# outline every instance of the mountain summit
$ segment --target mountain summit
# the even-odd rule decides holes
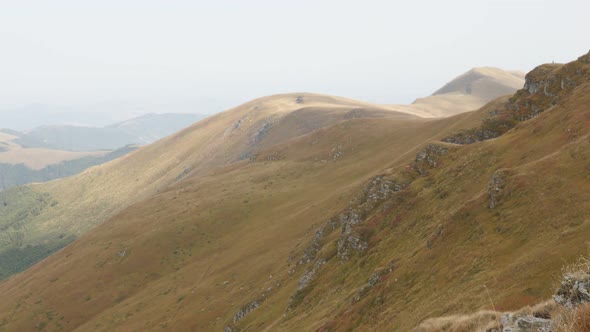
[[[474,68],[452,80],[436,91],[430,96],[416,99],[411,105],[392,105],[390,109],[411,114],[425,118],[438,118],[451,116],[478,109],[495,98],[512,93],[524,86],[524,73],[516,71],[508,71],[497,68],[489,67],[482,67],[480,68]]]
[[[516,71],[508,71],[492,67],[479,67],[472,69],[449,82],[441,88],[433,93],[433,96],[448,94],[461,94],[474,96],[484,100],[489,101],[499,96],[513,93],[515,89],[522,88],[524,81],[525,73]]]

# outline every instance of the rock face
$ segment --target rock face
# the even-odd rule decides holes
[[[488,184],[487,193],[488,191],[489,202],[488,207],[493,210],[497,205],[502,192],[505,186],[505,181],[506,175],[503,171],[498,171],[492,175]]]
[[[570,309],[582,304],[590,302],[590,275],[587,273],[570,273],[565,275],[558,290],[553,298],[556,302]]]
[[[549,319],[539,318],[532,316],[528,315],[514,314],[504,314],[501,319],[502,328],[502,332],[552,332],[552,321]]]

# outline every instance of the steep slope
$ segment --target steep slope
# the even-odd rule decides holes
[[[185,128],[205,117],[204,115],[194,114],[171,114],[149,114],[104,127],[87,127],[68,125],[55,125],[39,127],[23,133],[14,141],[19,144],[31,148],[47,148],[60,150],[81,151],[104,150],[114,150],[130,144],[148,144]]]
[[[486,103],[500,96],[514,93],[518,89],[522,88],[524,81],[524,73],[515,71],[506,71],[501,69],[490,67],[474,68],[454,79],[428,97],[420,98],[410,105],[394,105],[393,109],[428,118],[450,116],[478,109]]]
[[[413,119],[410,115],[394,112],[374,106],[341,98],[309,94],[275,96],[259,99],[204,120],[187,129],[117,160],[88,170],[76,176],[58,181],[29,186],[29,196],[44,195],[51,204],[46,204],[32,212],[23,209],[20,213],[5,213],[14,206],[21,206],[22,195],[20,190],[0,192],[0,225],[4,231],[0,234],[0,257],[5,250],[18,249],[21,254],[26,256],[31,250],[37,253],[36,247],[52,243],[65,244],[63,238],[72,239],[84,233],[125,207],[152,196],[185,177],[206,174],[213,168],[252,158],[264,147],[280,143],[326,126],[350,119],[362,117],[385,117],[395,119]],[[15,271],[14,266],[3,266],[0,259],[0,270]]]
[[[168,188],[125,209],[66,248],[23,273],[1,283],[0,330],[54,329],[92,331],[164,329],[171,330],[371,330],[410,330],[425,318],[489,307],[491,302],[501,311],[548,298],[555,270],[584,251],[584,243],[590,234],[588,169],[590,145],[590,53],[569,65],[537,68],[527,76],[527,88],[508,98],[497,99],[479,111],[436,120],[383,116],[378,109],[359,119],[348,119],[358,113],[345,106],[331,124],[296,138],[280,134],[306,131],[272,130],[287,123],[304,123],[288,117],[296,112],[277,110],[276,105],[298,105],[298,97],[256,101],[209,119],[158,144],[145,148],[105,167],[125,162],[127,170],[149,170],[141,156],[165,154],[164,147],[199,135],[216,131],[202,157],[198,139],[190,139],[192,166],[175,185],[183,160],[166,172]],[[525,114],[508,129],[470,144],[445,143],[438,141],[462,129],[475,127],[508,114]],[[99,182],[115,188],[111,172],[105,173]],[[227,145],[218,143],[219,136],[240,138]],[[264,115],[246,111],[257,106]],[[250,156],[240,162],[229,162],[241,156]]]

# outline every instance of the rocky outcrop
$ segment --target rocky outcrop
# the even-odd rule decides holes
[[[524,88],[519,90],[504,104],[490,113],[480,127],[462,131],[443,138],[444,142],[464,145],[479,142],[498,137],[514,127],[520,122],[532,119],[566,99],[573,90],[581,84],[590,80],[590,69],[589,62],[590,54],[586,54],[577,60],[564,65],[558,64],[546,64],[537,67],[526,75]]]
[[[488,193],[489,201],[488,207],[493,210],[497,205],[505,185],[506,174],[501,171],[497,171],[492,175],[488,184],[487,193]]]
[[[239,331],[235,324],[254,311],[259,308],[266,299],[277,289],[281,286],[280,281],[277,281],[274,287],[269,287],[263,292],[254,300],[246,304],[239,309],[235,314],[232,320],[233,325],[228,325],[224,331]]]
[[[585,266],[583,270],[573,273],[567,273],[564,275],[559,288],[553,297],[554,301],[566,309],[571,310],[579,306],[590,302],[590,274]],[[553,331],[552,326],[553,321],[548,313],[538,314],[519,314],[509,313],[503,315],[501,322],[503,327],[502,332],[549,332]],[[588,261],[584,260],[582,265],[586,266]]]
[[[390,198],[395,193],[404,189],[407,185],[382,176],[376,176],[367,183],[361,192],[350,202],[347,210],[332,218],[321,228],[317,231],[297,262],[295,267],[290,270],[288,274],[293,275],[300,266],[313,264],[305,270],[299,279],[297,290],[290,298],[287,311],[295,309],[301,302],[310,289],[313,281],[319,272],[322,266],[326,264],[331,257],[325,258],[317,257],[324,245],[325,238],[340,226],[341,231],[337,243],[337,250],[336,255],[342,263],[348,261],[354,253],[362,253],[368,249],[368,234],[357,228],[375,211],[378,206]],[[370,287],[374,286],[375,282],[369,280]]]
[[[356,295],[352,298],[353,303],[360,301],[364,297],[380,282],[381,282],[384,277],[393,272],[395,263],[391,261],[386,268],[379,270],[375,271],[367,281],[367,283],[359,288]]]
[[[334,231],[337,227],[337,223],[336,219],[332,218],[321,228],[317,231],[312,239],[309,244],[304,251],[300,259],[297,263],[297,265],[307,264],[312,262],[316,258],[317,254],[323,246],[323,241],[325,237]]]
[[[590,302],[590,274],[586,273],[568,273],[563,278],[560,284],[560,286],[553,298],[557,303],[571,309],[581,304]]]
[[[251,141],[252,144],[257,144],[262,141],[262,140],[268,133],[272,126],[272,122],[268,121],[263,124],[253,135]]]
[[[312,282],[316,275],[318,271],[326,262],[325,260],[318,260],[312,267],[312,268],[306,270],[299,280],[298,282],[298,286],[297,290],[300,291],[307,287]]]
[[[329,158],[334,161],[336,161],[340,159],[344,154],[343,144],[338,144],[331,149],[329,153]]]
[[[237,323],[238,321],[242,319],[250,313],[255,310],[260,306],[260,302],[258,300],[254,300],[240,308],[236,313],[233,318],[233,323]]]
[[[484,141],[499,137],[505,132],[514,127],[514,123],[510,121],[502,121],[494,119],[486,119],[487,122],[479,128],[465,130],[444,138],[441,140],[444,142],[461,145],[466,145]]]
[[[448,152],[448,148],[444,146],[435,144],[428,144],[426,147],[417,153],[414,162],[413,167],[419,174],[423,175],[427,175],[427,169],[436,168],[438,165],[438,161],[439,157],[446,155]]]
[[[535,317],[531,315],[517,314],[504,314],[501,319],[502,328],[502,332],[552,332],[552,321],[549,319]]]
[[[358,229],[358,225],[364,222],[377,206],[389,198],[394,193],[403,190],[407,184],[398,183],[383,176],[378,176],[373,178],[363,190],[349,205],[348,211],[343,213],[339,216],[342,231],[337,246],[337,254],[342,262],[348,261],[354,252],[363,252],[368,249],[368,241],[367,234]]]

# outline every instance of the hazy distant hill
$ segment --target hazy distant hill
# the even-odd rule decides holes
[[[111,152],[99,155],[91,155],[71,160],[67,160],[57,163],[48,165],[40,169],[34,169],[27,166],[23,163],[16,164],[0,163],[0,190],[4,190],[15,186],[22,185],[34,182],[44,182],[73,175],[77,174],[92,166],[99,165],[118,158],[136,149],[138,146],[129,145]]]
[[[395,110],[406,112],[426,118],[447,117],[477,109],[486,103],[500,96],[510,94],[523,87],[525,81],[524,77],[524,73],[517,71],[509,71],[492,67],[480,67],[474,68],[463,74],[455,78],[436,91],[430,96],[416,99],[411,105],[392,105]]]
[[[20,131],[24,131],[37,127],[52,124],[70,124],[77,123],[98,126],[108,125],[114,122],[112,115],[109,113],[101,112],[97,110],[89,111],[86,110],[82,111],[76,108],[60,107],[37,103],[33,103],[25,106],[10,108],[4,108],[0,109],[0,127],[9,128]],[[112,110],[112,108],[107,109]]]
[[[148,144],[171,134],[192,124],[205,117],[205,115],[195,114],[170,114],[149,114],[104,127],[88,127],[68,125],[56,125],[39,127],[25,133],[21,133],[15,143],[31,148],[46,148],[75,151],[109,150],[116,149],[131,144]]]

